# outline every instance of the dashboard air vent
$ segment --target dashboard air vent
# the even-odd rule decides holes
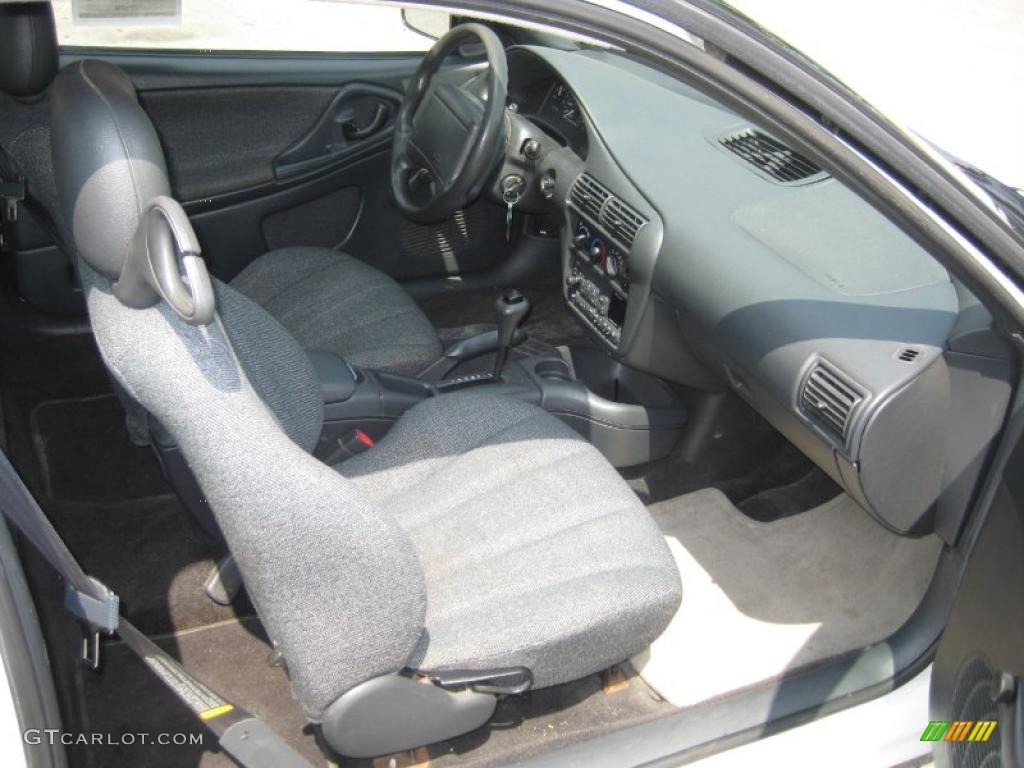
[[[628,249],[632,247],[637,234],[641,227],[646,223],[645,219],[627,204],[612,196],[608,201],[600,221],[607,226],[610,233]]]
[[[821,420],[826,427],[845,440],[847,436],[851,415],[863,396],[834,370],[819,360],[811,370],[804,382],[800,395],[800,404],[805,411]]]
[[[580,211],[592,217],[595,221],[599,220],[599,215],[604,204],[610,196],[610,192],[593,177],[589,173],[585,172],[576,179],[570,192],[571,200]]]
[[[784,145],[776,139],[754,128],[747,128],[718,139],[723,146],[779,182],[790,183],[802,181],[822,173],[822,169],[806,158]]]

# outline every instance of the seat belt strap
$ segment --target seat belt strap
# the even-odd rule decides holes
[[[220,747],[245,768],[313,768],[306,760],[264,723],[246,710],[222,697],[193,676],[173,658],[119,614],[119,598],[111,590],[85,573],[18,475],[4,452],[0,451],[0,506],[4,514],[33,545],[65,581],[65,608],[89,628],[93,638],[85,640],[85,657],[94,667],[98,666],[98,648],[101,634],[117,633],[123,641],[146,665],[193,713],[202,724],[217,736]]]
[[[74,251],[68,246],[59,227],[48,209],[32,195],[23,175],[17,172],[15,163],[6,150],[0,146],[0,224],[12,224],[17,221],[19,204],[24,205],[33,215],[36,222],[53,241],[54,245],[66,256],[70,259]]]

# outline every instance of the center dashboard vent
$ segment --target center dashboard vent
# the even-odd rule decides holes
[[[800,402],[801,408],[831,431],[845,440],[848,436],[851,418],[857,405],[863,398],[863,394],[835,369],[819,360],[811,370],[804,381],[800,394]]]
[[[605,203],[611,195],[610,191],[588,173],[584,172],[578,177],[573,186],[570,194],[571,200],[581,212],[590,216],[595,220],[599,220],[601,211]]]
[[[575,180],[570,193],[570,199],[578,210],[603,225],[611,236],[628,249],[632,247],[639,230],[647,223],[647,219],[626,203],[617,198],[588,172],[584,172]]]
[[[617,198],[611,197],[602,213],[601,222],[605,224],[612,235],[628,248],[632,247],[637,234],[646,221],[641,215]]]
[[[809,160],[762,131],[749,127],[720,138],[718,143],[775,180],[784,183],[792,183],[804,181],[823,174],[823,170]]]

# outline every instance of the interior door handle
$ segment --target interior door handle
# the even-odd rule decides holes
[[[393,118],[403,97],[403,93],[382,86],[366,83],[351,83],[340,88],[314,125],[301,137],[273,159],[273,170],[277,180],[293,177],[344,162],[347,158],[357,156],[373,148],[381,149],[392,126]],[[368,124],[359,125],[372,112]]]
[[[367,125],[359,128],[353,120],[349,120],[343,123],[342,127],[343,133],[346,139],[356,141],[368,138],[383,128],[387,122],[390,113],[390,109],[385,103],[378,103],[371,119]]]

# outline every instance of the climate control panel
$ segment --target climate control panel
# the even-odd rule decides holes
[[[596,227],[580,216],[574,220],[568,272],[566,276],[566,296],[571,307],[612,346],[618,346],[625,320],[629,286],[629,272],[628,255]]]
[[[598,272],[622,289],[624,293],[628,292],[630,281],[628,255],[599,230],[580,216],[575,223],[572,245],[575,253],[594,265]]]

